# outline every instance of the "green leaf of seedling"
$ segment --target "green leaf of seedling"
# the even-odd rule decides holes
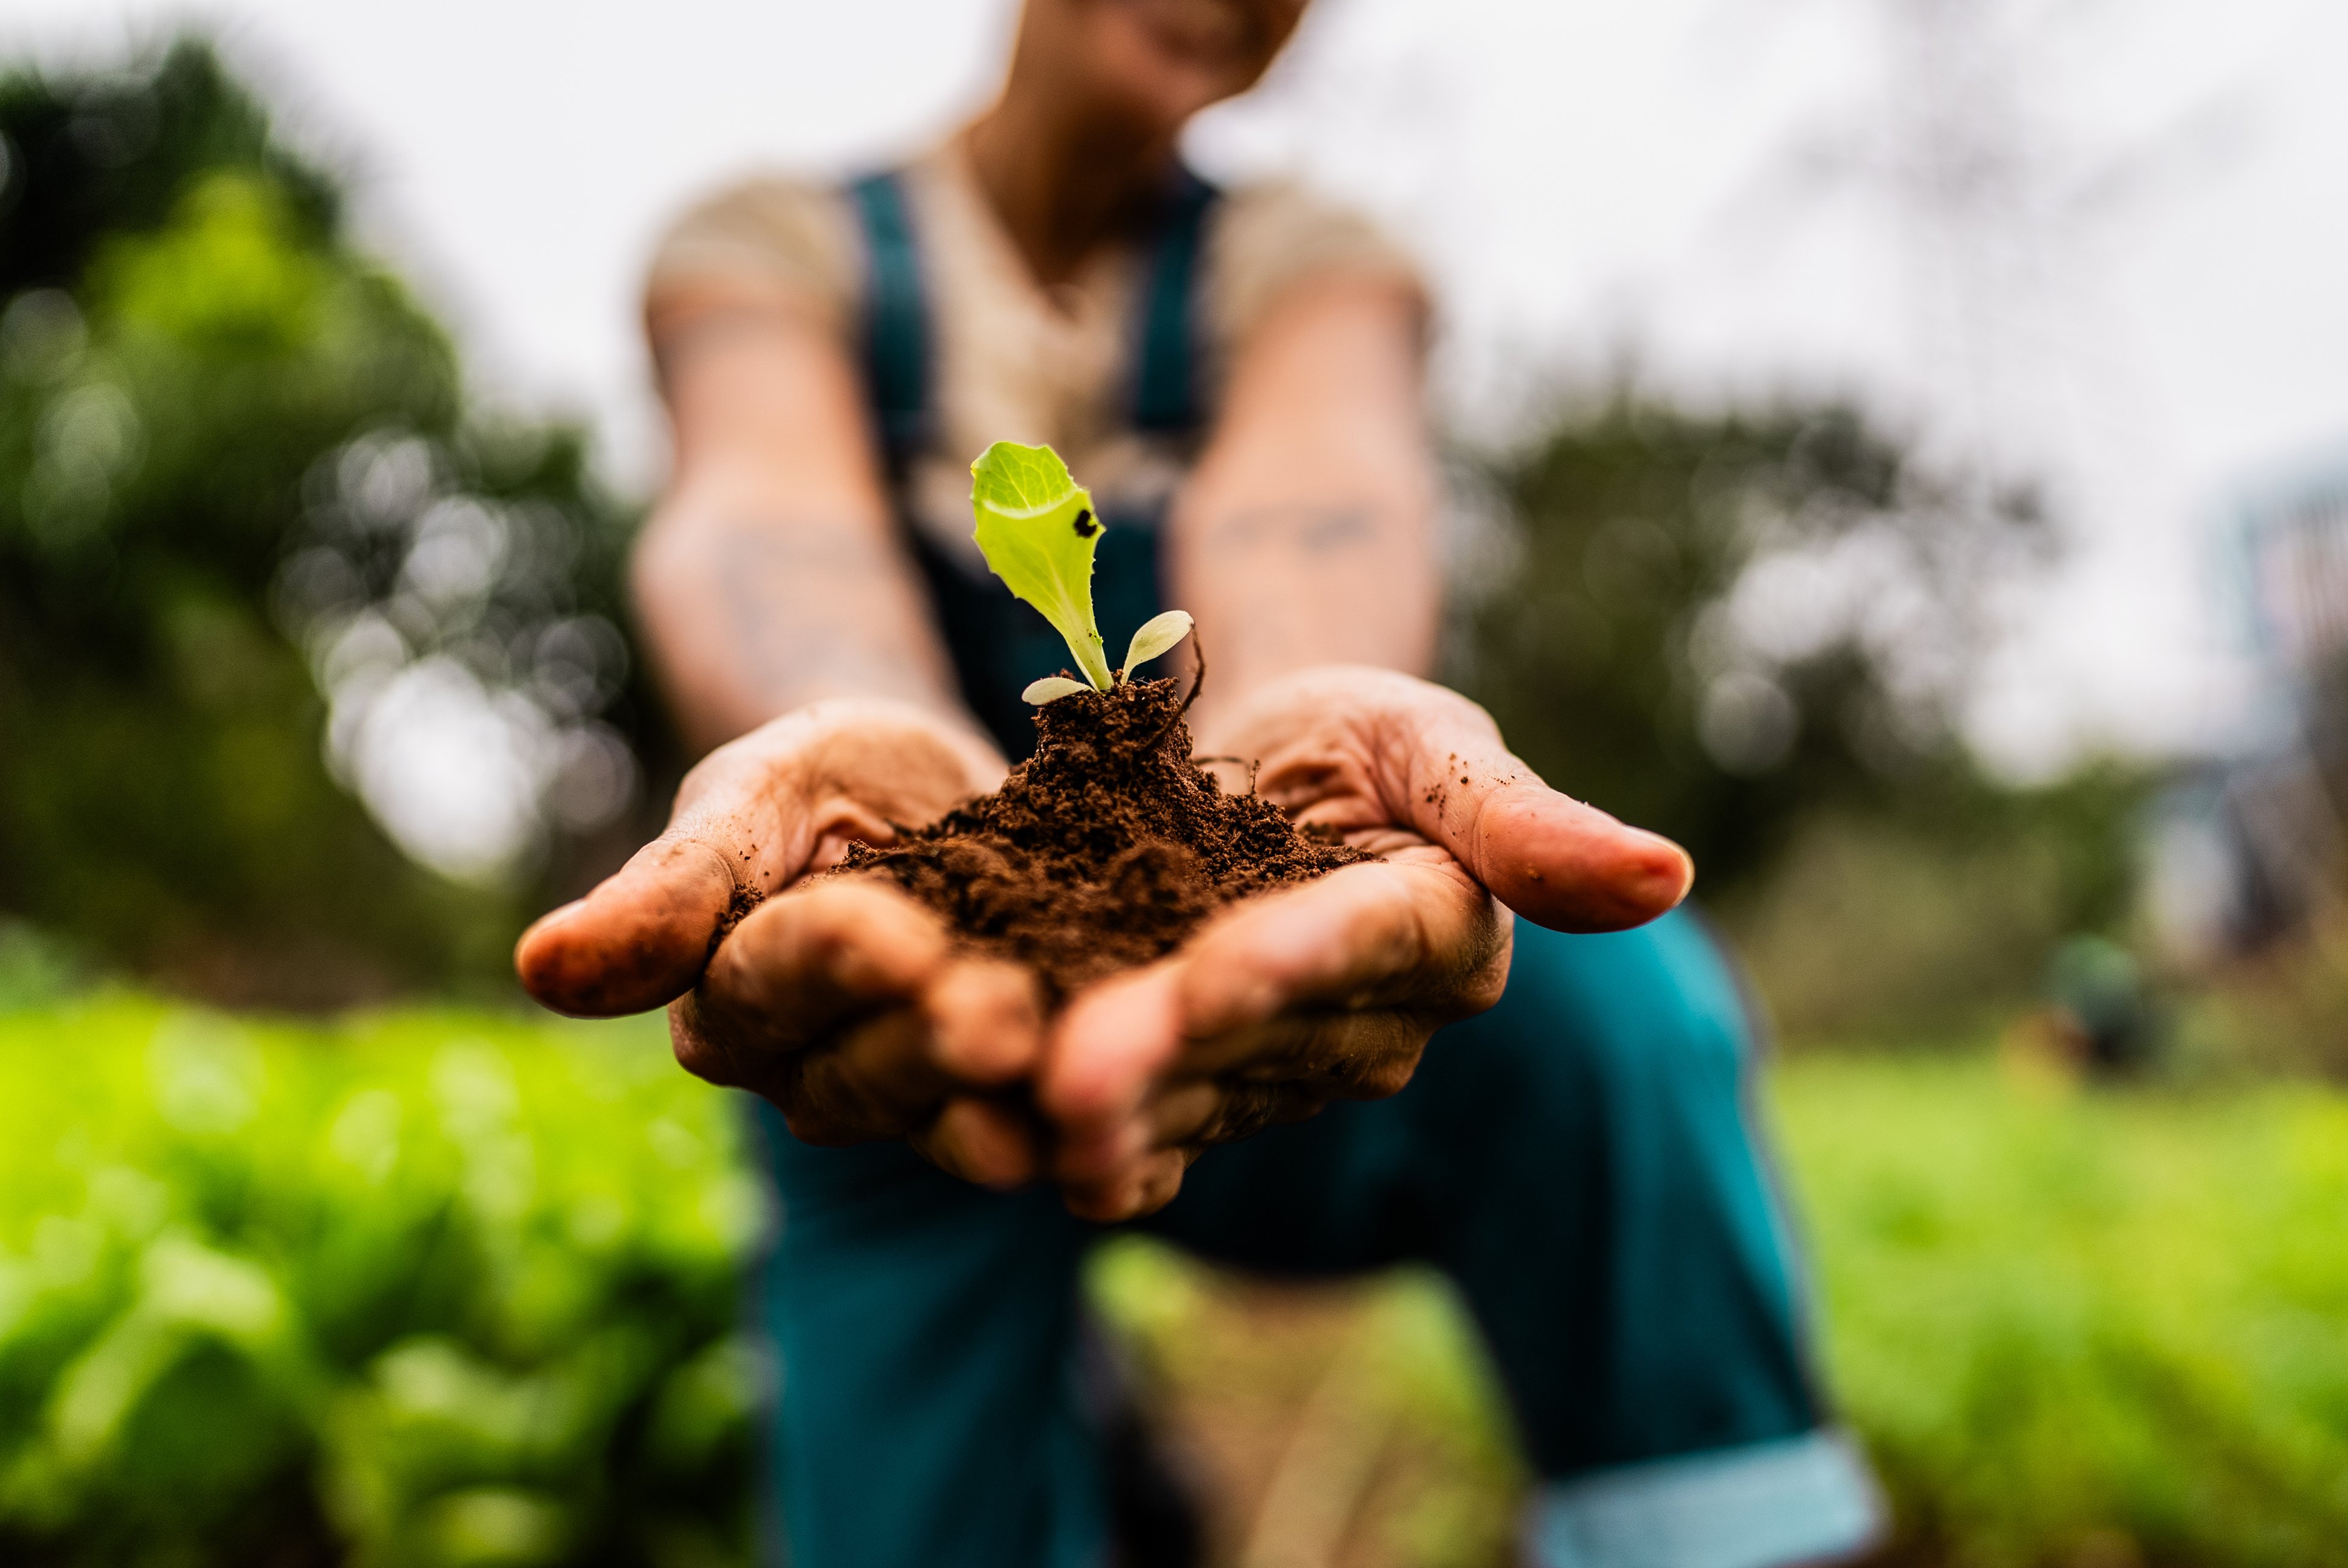
[[[1029,684],[1022,692],[1022,701],[1039,706],[1062,697],[1089,690],[1085,682],[1056,675],[1038,680]]]
[[[996,442],[972,465],[974,537],[991,569],[1020,598],[1040,611],[1064,637],[1080,670],[1097,690],[1108,691],[1113,683],[1091,602],[1090,585],[1095,552],[1102,529],[1088,492],[1076,486],[1062,460],[1050,447]]]
[[[1121,677],[1129,681],[1138,667],[1167,652],[1190,635],[1193,626],[1192,617],[1186,611],[1175,610],[1162,612],[1143,624],[1133,635],[1121,671]]]

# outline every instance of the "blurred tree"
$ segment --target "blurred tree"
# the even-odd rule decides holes
[[[1711,886],[1733,886],[1764,867],[1800,816],[1823,805],[1876,804],[1964,785],[1973,770],[1952,723],[1986,590],[2045,550],[2048,535],[2028,494],[1989,496],[1926,472],[1901,445],[1844,406],[1703,416],[1623,393],[1595,407],[1574,407],[1523,449],[1483,461],[1476,470],[1509,518],[1499,558],[1468,584],[1455,640],[1461,682],[1495,713],[1514,747],[1558,785],[1688,845]]]
[[[324,1003],[422,980],[499,974],[520,907],[510,873],[551,832],[545,804],[569,785],[582,825],[623,799],[633,764],[595,714],[618,698],[626,656],[610,620],[623,520],[590,484],[577,432],[490,424],[469,415],[449,341],[402,288],[342,239],[335,180],[271,139],[266,114],[201,44],[183,41],[137,70],[72,78],[21,70],[0,80],[0,908],[66,934],[97,955],[226,999]],[[436,857],[482,885],[459,886],[404,856],[329,774],[328,762],[397,830],[401,822],[370,782],[366,745],[369,701],[420,668],[502,724],[470,732],[518,755],[508,794],[526,796],[494,850]]]
[[[197,177],[221,168],[252,170],[282,194],[309,241],[331,240],[341,211],[333,179],[271,140],[267,115],[254,98],[228,77],[209,47],[190,39],[174,46],[147,69],[57,79],[25,70],[0,77],[0,298],[36,287],[73,288],[94,254],[113,235],[160,229]]]
[[[1684,842],[1698,861],[1700,891],[1744,938],[1772,999],[1794,1028],[1838,1030],[1936,1020],[2030,991],[2053,945],[2072,931],[2116,929],[2130,913],[2136,815],[2145,794],[2146,771],[2102,764],[2057,786],[2020,791],[1983,773],[1957,725],[1996,596],[2052,559],[2054,535],[2031,494],[1934,470],[1851,408],[1831,405],[1703,415],[1621,392],[1600,403],[1570,406],[1530,443],[1471,463],[1468,477],[1501,521],[1461,596],[1452,639],[1454,678],[1494,712],[1513,747],[1556,785]]]

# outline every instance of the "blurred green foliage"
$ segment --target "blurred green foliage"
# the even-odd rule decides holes
[[[0,1560],[38,1565],[294,1563],[735,1564],[747,1561],[750,1413],[771,1374],[735,1326],[763,1208],[726,1099],[675,1073],[652,1027],[527,1024],[471,1013],[389,1013],[332,1030],[276,1026],[117,996],[0,1015]],[[2348,1259],[2336,1244],[2348,1191],[2348,1099],[2288,1084],[2084,1092],[2054,1068],[1980,1052],[1896,1056],[1807,1053],[1779,1068],[1773,1096],[1819,1263],[1827,1357],[1845,1410],[1885,1472],[1900,1523],[1890,1563],[2047,1568],[2093,1563],[2317,1568],[2348,1560]],[[1502,1562],[1524,1476],[1475,1337],[1437,1280],[1412,1274],[1299,1299],[1230,1280],[1158,1245],[1128,1241],[1097,1259],[1091,1289],[1183,1431],[1220,1453],[1225,1547],[1343,1542],[1343,1561],[1426,1565]]]
[[[301,1030],[122,997],[0,1016],[0,1561],[34,1565],[354,1563],[396,1568],[550,1563],[696,1567],[747,1559],[748,1417],[767,1378],[760,1350],[735,1332],[743,1272],[762,1225],[763,1194],[739,1161],[731,1102],[677,1073],[655,1027],[520,1024],[489,1016],[410,1013]]]
[[[331,235],[340,219],[341,200],[335,182],[313,165],[272,143],[267,115],[257,101],[228,81],[210,50],[191,41],[172,48],[145,70],[95,72],[59,79],[24,70],[0,79],[0,125],[5,126],[9,170],[0,205],[0,295],[39,287],[72,288],[110,235],[158,229],[168,220],[188,186],[206,170],[248,169],[283,194],[305,233]]]
[[[588,483],[581,437],[564,429],[497,429],[468,415],[450,343],[401,286],[342,238],[335,181],[272,139],[265,113],[201,45],[183,43],[132,71],[59,77],[21,69],[0,78],[0,907],[67,935],[102,961],[136,966],[215,996],[315,1002],[500,969],[519,904],[445,882],[401,856],[328,773],[320,671],[332,635],[360,606],[277,593],[283,561],[318,533],[316,493],[355,440],[420,438],[475,490],[534,502],[564,538],[563,567],[516,633],[612,599],[619,522]]]
[[[1514,748],[1560,787],[1686,844],[1713,886],[1735,886],[1766,866],[1804,815],[1826,807],[1870,806],[1966,772],[1952,710],[1979,637],[1974,601],[1993,581],[2044,551],[2050,538],[2027,496],[1992,498],[1928,471],[1905,446],[1851,409],[1831,405],[1705,415],[1648,400],[1628,387],[1594,405],[1568,404],[1534,438],[1479,467],[1508,520],[1501,554],[1467,596],[1457,641],[1463,682],[1495,714]]]
[[[2233,960],[2213,973],[2182,1009],[2177,1050],[2181,1068],[2220,1074],[2243,1071],[2323,1076],[2348,1082],[2348,914],[2336,907],[2318,914],[2309,929]]]
[[[1993,1568],[2081,1563],[2272,1565],[2309,1568],[2348,1563],[2348,1252],[2339,1245],[2348,1204],[2348,1099],[2309,1086],[2082,1093],[2050,1069],[2013,1061],[2000,1073],[1982,1056],[1892,1061],[1854,1054],[1788,1063],[1777,1087],[1793,1169],[1823,1266],[1828,1357],[1843,1399],[1893,1491],[1909,1560]]]
[[[1797,818],[1787,845],[1764,872],[1722,892],[1715,907],[1788,1038],[1805,1040],[1914,1039],[1994,1027],[2040,992],[2051,957],[2075,932],[2129,934],[2135,905],[2136,828],[2155,777],[2147,768],[2107,764],[2088,766],[2054,785],[1998,789],[1964,775],[1869,808],[1822,809]]]

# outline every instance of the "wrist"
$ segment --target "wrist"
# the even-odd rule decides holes
[[[1304,664],[1220,691],[1211,702],[1204,693],[1189,717],[1196,749],[1200,754],[1232,753],[1260,758],[1265,749],[1291,738],[1300,729],[1320,728],[1327,720],[1423,702],[1432,694],[1446,690],[1402,671],[1378,665],[1334,662]]]
[[[678,791],[668,831],[706,832],[721,818],[759,844],[768,889],[806,871],[826,821],[850,815],[876,828],[929,822],[962,800],[997,787],[1007,769],[1001,755],[971,721],[939,712],[927,704],[891,697],[833,697],[811,702],[774,718],[712,752],[687,774]]]
[[[800,702],[742,736],[745,742],[759,737],[778,756],[818,753],[841,737],[879,735],[927,736],[955,752],[978,774],[996,780],[1006,768],[997,746],[973,714],[957,702],[895,694],[856,692],[821,695]]]

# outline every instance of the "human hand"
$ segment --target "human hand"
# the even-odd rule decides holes
[[[549,1008],[581,1016],[613,1016],[669,1004],[673,1044],[683,1066],[716,1084],[749,1089],[777,1104],[796,1137],[818,1144],[901,1138],[951,1173],[996,1185],[1018,1184],[1035,1172],[1031,1137],[1002,1091],[1032,1072],[1042,1043],[1042,999],[1034,977],[1017,965],[956,955],[940,918],[896,889],[864,879],[803,881],[842,860],[850,842],[894,843],[896,824],[927,824],[961,799],[996,788],[1006,770],[992,747],[918,705],[875,699],[810,703],[712,753],[683,782],[668,829],[588,897],[544,916],[523,935],[515,958],[525,988]]]
[[[1314,1113],[1334,1098],[1380,1098],[1404,1087],[1435,1029],[1492,1006],[1506,984],[1511,940],[1507,908],[1550,928],[1588,931],[1633,927],[1677,905],[1693,881],[1693,864],[1679,846],[1551,790],[1507,750],[1488,714],[1456,692],[1383,669],[1329,665],[1262,685],[1200,732],[1200,753],[1259,758],[1256,787],[1306,825],[1322,825],[1383,858],[1229,907],[1167,958],[1079,993],[1051,1029],[1038,1077],[1037,1101],[1057,1133],[1051,1171],[1075,1213],[1108,1222],[1152,1211],[1173,1198],[1189,1163],[1207,1146]]]

